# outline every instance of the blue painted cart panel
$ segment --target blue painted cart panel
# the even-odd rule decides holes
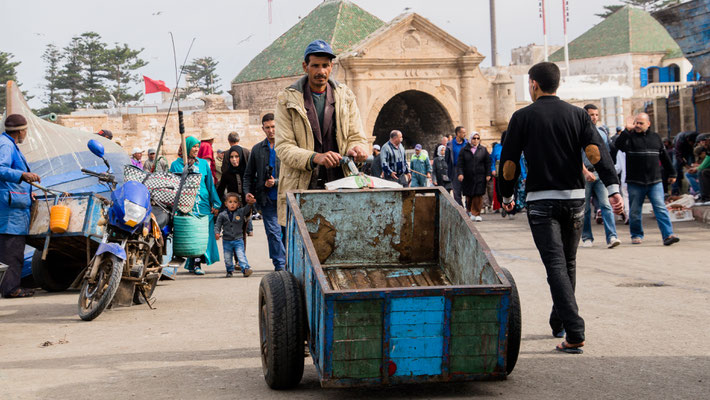
[[[511,286],[496,263],[490,251],[463,211],[445,191],[437,189],[397,189],[392,190],[342,191],[302,191],[287,193],[288,221],[287,269],[294,274],[304,288],[309,331],[309,348],[323,387],[339,387],[491,379],[504,379],[506,375],[507,323],[511,291]]]

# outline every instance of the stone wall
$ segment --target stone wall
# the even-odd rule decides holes
[[[267,113],[274,111],[276,97],[279,92],[296,81],[301,76],[297,76],[242,83],[232,83],[232,90],[228,92],[233,95],[233,108],[236,110],[249,110],[250,123],[256,125],[260,125],[262,116]]]
[[[126,114],[119,117],[99,116],[73,116],[65,115],[59,116],[57,123],[61,125],[89,132],[96,132],[102,129],[111,130],[114,136],[114,141],[118,143],[129,153],[135,146],[145,150],[149,148],[157,148],[163,125],[166,121],[166,113],[153,113],[149,114]],[[184,119],[185,132],[186,136],[205,137],[209,135],[215,137],[214,149],[226,150],[229,146],[226,137],[230,132],[235,131],[240,134],[242,146],[250,148],[264,138],[260,124],[249,124],[249,110],[231,110],[227,111],[201,111],[185,114]],[[176,157],[180,142],[178,119],[176,112],[171,114],[167,121],[165,137],[163,143],[164,154],[171,160]]]
[[[516,48],[511,50],[511,65],[517,65],[530,66],[545,60],[544,50],[545,50],[543,45],[529,44],[529,45]],[[548,48],[548,56],[552,54],[564,46],[550,45]]]

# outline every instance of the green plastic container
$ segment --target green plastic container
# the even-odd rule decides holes
[[[209,237],[209,216],[179,215],[175,215],[173,222],[173,251],[174,255],[184,257],[199,257],[206,253]]]

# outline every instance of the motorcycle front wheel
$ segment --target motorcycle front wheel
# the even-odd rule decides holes
[[[99,316],[111,302],[119,286],[121,278],[123,266],[123,260],[110,253],[104,253],[100,255],[98,271],[94,283],[89,281],[88,276],[84,278],[80,291],[78,305],[78,313],[81,319],[87,321],[91,321]]]

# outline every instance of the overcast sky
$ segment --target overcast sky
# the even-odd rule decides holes
[[[31,102],[32,107],[41,107],[45,64],[40,59],[46,45],[51,42],[61,48],[67,45],[73,36],[89,31],[96,31],[108,43],[126,43],[133,48],[144,48],[142,56],[149,64],[138,72],[154,79],[164,80],[171,88],[176,85],[169,30],[175,35],[179,64],[184,58],[191,39],[197,38],[189,58],[210,56],[220,62],[217,72],[221,79],[221,89],[229,90],[229,83],[250,60],[319,4],[323,0],[273,0],[273,24],[268,23],[268,0],[196,1],[136,0],[108,1],[65,0],[57,2],[30,0],[0,0],[0,14],[3,18],[3,32],[0,36],[0,50],[14,54],[14,60],[22,62],[18,69],[18,79],[34,98]],[[386,22],[403,12],[407,7],[431,21],[465,43],[475,46],[486,56],[483,65],[490,66],[489,0],[355,0],[356,4]],[[533,43],[543,44],[542,23],[538,13],[538,0],[496,0],[499,64],[509,64],[511,49]],[[602,20],[593,14],[601,12],[605,4],[618,4],[619,0],[570,0],[570,17],[568,32],[570,41]],[[562,21],[562,0],[546,0],[549,44],[563,44]],[[160,99],[156,93],[146,97],[148,103]]]

